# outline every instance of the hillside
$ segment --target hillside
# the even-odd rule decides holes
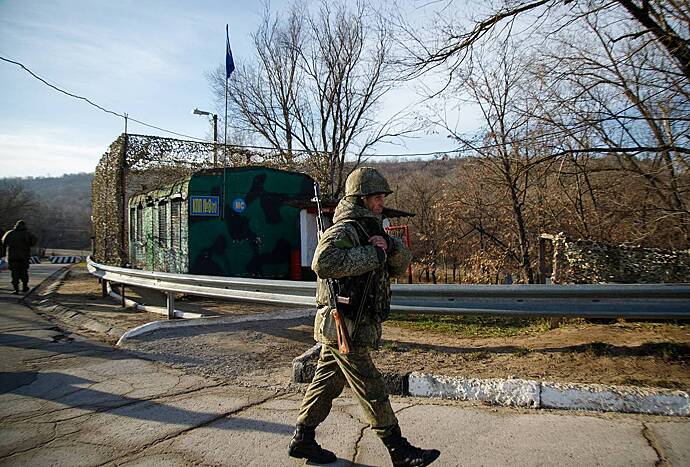
[[[27,221],[30,228],[39,238],[39,247],[74,249],[90,249],[91,225],[91,182],[94,174],[81,173],[64,175],[60,177],[46,177],[8,178],[0,179],[0,228],[6,230],[12,227],[16,220],[21,218]]]

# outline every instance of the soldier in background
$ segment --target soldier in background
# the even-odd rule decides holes
[[[384,381],[371,359],[370,350],[378,348],[382,330],[381,324],[388,316],[390,308],[390,276],[397,276],[404,273],[411,259],[411,253],[399,239],[388,236],[382,226],[382,213],[387,195],[392,193],[386,180],[375,168],[359,168],[352,172],[346,180],[345,197],[339,202],[334,215],[334,225],[325,231],[318,243],[312,265],[318,277],[317,290],[317,313],[314,326],[314,338],[323,345],[315,374],[302,402],[295,432],[289,446],[289,455],[322,464],[338,460],[333,453],[322,448],[315,440],[315,429],[329,414],[334,399],[340,394],[347,382],[364,410],[368,422],[387,448],[394,466],[425,466],[433,462],[440,454],[438,450],[424,450],[413,446],[403,437],[396,417],[392,409]],[[352,342],[352,350],[346,354],[339,352],[335,322],[329,304],[326,278],[335,279],[339,303],[349,302],[343,308],[344,320]],[[361,321],[354,329],[357,310],[361,311]]]
[[[13,229],[4,234],[2,238],[2,247],[6,250],[8,265],[11,272],[11,281],[14,289],[13,294],[19,294],[19,282],[22,281],[22,291],[26,293],[29,289],[28,284],[28,275],[30,256],[30,249],[36,242],[36,238],[27,228],[24,220],[18,220]]]

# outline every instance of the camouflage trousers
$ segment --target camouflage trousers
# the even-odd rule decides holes
[[[398,422],[392,409],[382,376],[375,367],[368,350],[354,350],[348,354],[341,354],[336,349],[323,344],[314,377],[308,388],[302,403],[297,422],[309,426],[316,426],[325,420],[331,409],[333,400],[340,395],[346,383],[350,386],[351,390],[363,409],[367,420],[370,426],[379,437],[388,437]]]
[[[29,268],[19,267],[14,267],[10,269],[11,271],[11,282],[15,290],[17,290],[19,286],[19,282],[22,282],[23,286],[27,286],[29,278],[28,273]]]

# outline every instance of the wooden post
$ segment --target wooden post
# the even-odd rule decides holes
[[[546,243],[545,245],[546,239],[542,237],[539,238],[538,261],[538,283],[543,284],[547,283],[546,282]]]
[[[554,235],[542,234],[539,239],[539,250],[538,254],[539,266],[539,283],[545,284],[546,282],[547,265],[546,250],[546,241],[550,241],[553,245]],[[551,317],[549,320],[549,329],[555,329],[559,328],[563,318],[561,317]],[[553,259],[551,259],[552,263]]]

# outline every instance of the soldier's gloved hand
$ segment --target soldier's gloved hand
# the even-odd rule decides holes
[[[386,239],[382,236],[378,235],[376,235],[369,238],[369,243],[376,247],[386,250],[388,249],[388,243]]]
[[[388,244],[382,236],[377,235],[369,238],[369,243],[377,248],[377,254],[382,264],[387,260],[387,255],[386,251],[388,248]]]

